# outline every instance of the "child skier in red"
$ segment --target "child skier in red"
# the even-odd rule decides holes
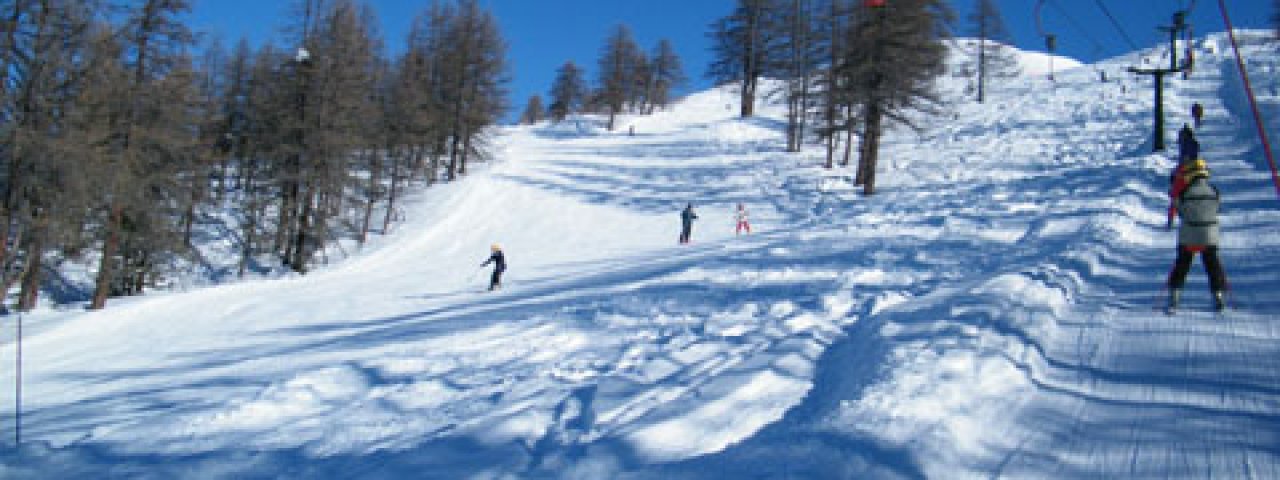
[[[737,206],[736,218],[737,222],[736,227],[736,234],[741,234],[744,229],[749,235],[751,232],[751,228],[748,219],[748,213],[743,204],[739,203]]]

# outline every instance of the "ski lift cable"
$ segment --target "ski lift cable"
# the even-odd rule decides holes
[[[1115,27],[1122,37],[1134,51],[1139,50],[1139,48],[1106,6],[1101,0],[1095,0],[1096,5],[1101,9],[1104,14],[1109,20],[1114,27]]]
[[[1034,17],[1037,31],[1039,35],[1043,37],[1048,35],[1044,29],[1043,25],[1042,16],[1042,9],[1044,4],[1046,0],[1038,0],[1034,9]]]
[[[1095,47],[1095,51],[1099,51],[1106,52],[1107,50],[1098,40],[1088,33],[1075,18],[1070,15],[1059,5],[1055,2],[1049,1],[1045,1],[1067,20],[1067,22]]]
[[[1218,6],[1227,30],[1227,34],[1235,57],[1237,67],[1253,116],[1259,139],[1262,144],[1267,161],[1270,167],[1273,184],[1276,189],[1278,197],[1280,195],[1280,171],[1277,166],[1265,125],[1248,73],[1244,59],[1240,52],[1239,45],[1235,36],[1235,30],[1226,6],[1225,0],[1218,0]]]

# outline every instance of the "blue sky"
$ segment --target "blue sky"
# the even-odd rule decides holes
[[[706,33],[711,22],[732,10],[735,0],[481,0],[482,4],[497,16],[510,49],[509,58],[512,65],[511,104],[518,112],[533,93],[546,96],[556,69],[569,59],[589,70],[589,80],[594,80],[594,67],[604,41],[613,26],[626,23],[643,49],[650,50],[662,38],[670,40],[678,51],[691,82],[685,90],[697,90],[710,86],[703,76],[710,58]],[[1190,19],[1197,35],[1225,30],[1216,0],[1047,0],[1040,21],[1046,31],[1058,36],[1058,53],[1088,62],[1132,51],[1125,36],[1144,49],[1166,38],[1155,27],[1169,22],[1173,11],[1195,5]],[[194,0],[192,27],[198,31],[219,35],[227,45],[233,45],[242,35],[256,45],[269,41],[283,44],[282,29],[291,0]],[[1015,44],[1025,49],[1044,50],[1044,43],[1034,13],[1037,0],[996,0]],[[425,7],[427,0],[368,0],[380,17],[388,48],[395,52],[403,42],[410,21]],[[1227,0],[1232,19],[1238,27],[1263,27],[1272,12],[1270,0]],[[956,30],[959,35],[967,33],[964,18],[972,8],[973,0],[952,0],[959,19]],[[1099,4],[1112,14],[1120,28],[1112,24]]]

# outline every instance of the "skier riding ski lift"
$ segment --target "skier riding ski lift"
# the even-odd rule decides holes
[[[1209,183],[1209,171],[1203,158],[1191,162],[1180,170],[1179,178],[1170,193],[1171,199],[1167,229],[1171,229],[1175,212],[1180,221],[1178,231],[1176,260],[1167,280],[1169,295],[1165,312],[1172,315],[1178,307],[1187,274],[1196,255],[1200,255],[1209,278],[1210,290],[1216,311],[1222,312],[1226,307],[1224,292],[1228,287],[1225,271],[1218,256],[1220,194],[1217,188]]]

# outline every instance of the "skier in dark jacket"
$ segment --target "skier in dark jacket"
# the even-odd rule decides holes
[[[1218,216],[1220,205],[1220,195],[1216,187],[1208,182],[1209,172],[1204,161],[1198,159],[1182,172],[1183,178],[1171,193],[1174,208],[1170,211],[1170,224],[1175,211],[1180,219],[1176,260],[1167,282],[1170,293],[1167,309],[1171,312],[1177,308],[1186,277],[1196,254],[1202,255],[1216,309],[1222,311],[1225,307],[1223,295],[1227,282],[1224,271],[1217,253],[1219,238]]]
[[[692,221],[698,218],[694,211],[691,203],[689,203],[681,213],[682,225],[682,229],[679,240],[679,244],[686,244],[690,242],[691,238]]]
[[[1191,106],[1191,112],[1193,119],[1196,130],[1201,127],[1203,114],[1204,112],[1203,107],[1198,101]]]
[[[1184,164],[1199,157],[1200,146],[1191,128],[1188,124],[1184,124],[1182,128],[1178,133],[1177,141],[1179,150],[1179,166]]]
[[[491,247],[491,256],[480,266],[483,267],[493,263],[494,267],[492,274],[489,290],[493,291],[501,286],[501,276],[506,268],[505,258],[500,246],[494,243]]]

